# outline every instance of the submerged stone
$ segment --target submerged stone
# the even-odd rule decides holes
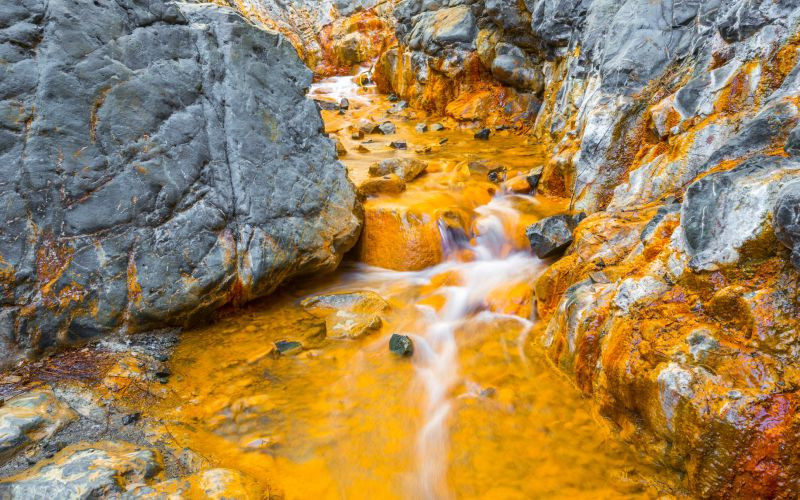
[[[408,146],[406,141],[394,141],[390,143],[390,147],[394,149],[405,150],[406,150]]]
[[[435,123],[430,126],[430,130],[437,132],[445,130],[445,128],[443,124],[439,123]]]
[[[366,197],[381,194],[399,194],[406,190],[406,184],[404,180],[395,173],[392,173],[381,177],[372,177],[359,184],[358,189],[360,195]]]
[[[424,123],[420,123],[416,125],[415,130],[419,133],[424,133],[428,131],[428,125]]]
[[[302,351],[303,346],[300,342],[294,341],[290,341],[283,340],[275,342],[275,347],[278,353],[282,355],[291,355],[296,354]]]
[[[484,128],[478,132],[474,134],[474,138],[478,140],[487,140],[489,139],[491,134],[491,130],[487,128]]]
[[[391,352],[399,356],[408,357],[413,355],[414,347],[412,339],[408,335],[393,334],[390,339],[389,346]]]

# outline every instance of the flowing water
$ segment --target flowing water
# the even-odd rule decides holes
[[[390,104],[382,97],[356,86],[351,78],[336,78],[315,85],[312,95],[336,101],[347,96],[352,106],[346,115],[324,111],[328,131],[339,136],[350,152],[343,160],[355,180],[364,179],[369,163],[393,156],[417,156],[414,146],[448,139],[445,146],[425,153],[429,172],[409,185],[405,194],[368,200],[367,205],[410,208],[432,214],[438,209],[456,207],[469,215],[466,231],[440,222],[442,263],[422,270],[401,272],[372,267],[349,260],[336,275],[297,283],[210,326],[185,334],[171,362],[173,375],[165,389],[167,397],[150,409],[160,416],[164,426],[151,430],[168,442],[183,462],[239,469],[263,481],[278,498],[648,498],[662,490],[657,471],[612,434],[606,423],[592,412],[592,404],[550,366],[538,346],[532,284],[547,265],[525,251],[524,227],[543,216],[564,209],[563,202],[516,194],[487,181],[484,166],[503,163],[510,175],[530,169],[541,157],[541,150],[510,133],[500,133],[487,143],[475,141],[470,133],[451,129],[437,134],[417,132],[413,125],[429,118],[417,110],[396,118],[399,136],[410,142],[409,150],[397,152],[385,146],[390,137],[370,143],[360,150],[345,127],[364,116],[384,116]],[[359,338],[338,339],[320,334],[320,319],[300,304],[303,298],[332,292],[375,293],[388,303],[378,330]],[[389,337],[394,333],[408,334],[414,341],[414,356],[401,358],[388,350]],[[274,341],[300,341],[304,350],[276,357]]]

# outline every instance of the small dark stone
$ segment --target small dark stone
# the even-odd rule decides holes
[[[439,142],[440,145],[443,145],[450,141],[449,140],[448,138],[442,138]]]
[[[488,140],[491,134],[490,128],[489,130],[488,128],[484,128],[478,132],[474,135],[474,138],[478,140]]]
[[[350,106],[350,103],[348,99],[346,98],[342,98],[339,104],[339,109],[342,110],[348,110]]]
[[[124,425],[130,425],[140,420],[142,414],[138,412],[134,412],[136,413],[127,414],[122,417],[121,423]]]
[[[395,141],[391,142],[390,147],[394,149],[405,150],[407,149],[407,143],[404,141]]]
[[[500,183],[505,181],[507,177],[507,169],[504,167],[498,167],[490,170],[487,176],[489,181],[495,183]]]
[[[161,362],[165,362],[168,361],[169,357],[167,354],[161,353],[157,353],[154,357],[157,361]]]
[[[526,179],[528,183],[532,190],[532,191],[536,191],[537,188],[541,178],[541,174],[531,174],[526,177]]]
[[[289,341],[283,340],[281,341],[275,342],[275,346],[278,352],[281,354],[289,355],[299,353],[302,349],[302,343],[295,341]]]
[[[414,349],[413,342],[409,336],[398,334],[393,334],[390,339],[389,347],[391,352],[399,356],[403,356],[407,357],[413,355]]]
[[[495,131],[503,131],[511,129],[511,127],[506,125],[495,126]]]
[[[389,102],[396,102],[400,99],[399,98],[398,96],[394,94],[390,94],[387,99],[388,99]]]
[[[424,123],[418,123],[415,128],[418,133],[422,133],[427,132],[428,128],[428,125]]]

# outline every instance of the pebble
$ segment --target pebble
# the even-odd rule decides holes
[[[409,357],[413,355],[414,347],[412,339],[408,335],[394,334],[390,337],[389,347],[391,352],[399,356]]]

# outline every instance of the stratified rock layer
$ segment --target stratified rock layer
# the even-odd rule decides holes
[[[223,304],[264,295],[291,276],[333,269],[355,241],[359,228],[356,196],[330,141],[323,134],[318,109],[304,95],[312,76],[281,36],[257,28],[227,7],[146,0],[95,2],[80,0],[0,1],[0,129],[0,203],[4,225],[0,231],[1,294],[0,323],[2,361],[60,342],[96,336],[119,328],[144,329],[164,325],[182,325],[199,319]]]

